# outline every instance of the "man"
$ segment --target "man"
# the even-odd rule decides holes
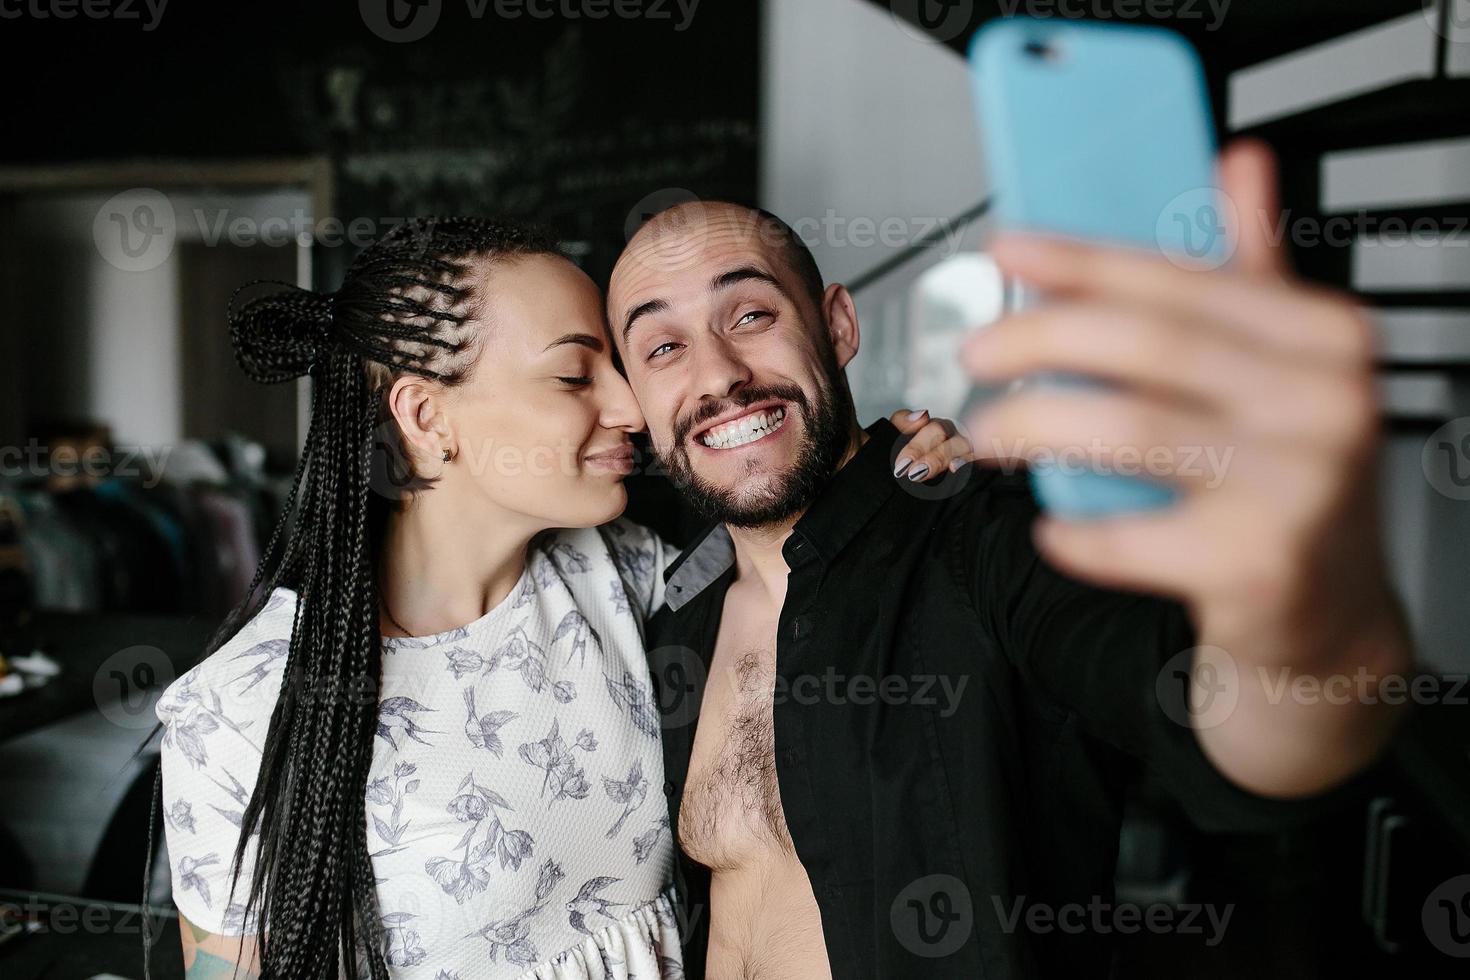
[[[1279,678],[1383,677],[1409,668],[1410,647],[1387,577],[1374,517],[1375,422],[1369,326],[1347,299],[1292,282],[1265,229],[1275,227],[1272,164],[1263,146],[1238,143],[1221,160],[1223,187],[1243,216],[1233,266],[1216,272],[1180,269],[1163,260],[1072,243],[1010,237],[994,247],[1004,271],[1050,294],[1054,302],[991,327],[966,344],[965,364],[988,383],[1046,370],[1087,373],[1116,383],[1109,390],[1029,390],[988,406],[971,430],[978,453],[996,463],[1090,444],[1172,458],[1181,499],[1168,510],[1084,523],[1040,518],[1018,478],[970,466],[900,488],[891,475],[911,454],[886,422],[859,429],[842,369],[859,350],[859,319],[843,286],[824,286],[808,251],[779,219],[728,204],[688,203],[656,217],[632,238],[609,280],[609,321],[656,450],[678,488],[717,523],[668,569],[668,606],[649,638],[656,659],[686,647],[707,674],[696,724],[666,726],[668,791],[697,933],[707,900],[709,977],[987,976],[1106,972],[1097,936],[1062,927],[1028,939],[1027,908],[1091,907],[1110,900],[1124,777],[1131,759],[1150,765],[1205,824],[1268,825],[1319,805],[1379,753],[1396,719],[1376,704],[1280,697]],[[1230,462],[1222,478],[1206,481],[1182,457],[1203,448]]]

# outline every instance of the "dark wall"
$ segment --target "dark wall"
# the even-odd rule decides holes
[[[440,14],[424,38],[403,42],[384,40],[380,7],[415,10],[400,0],[286,5],[171,2],[155,24],[142,0],[126,6],[137,19],[23,16],[0,21],[0,81],[8,95],[0,137],[0,164],[31,164],[147,158],[196,159],[329,155],[338,181],[334,214],[341,219],[493,211],[548,220],[567,237],[586,242],[585,264],[594,275],[607,271],[632,207],[648,193],[675,186],[705,196],[752,197],[755,189],[758,52],[758,5],[705,0],[687,16],[673,0],[619,1],[642,17],[620,17],[590,18],[599,5],[541,1],[538,10],[570,9],[577,17],[499,17],[495,0],[428,0],[418,15]],[[324,267],[328,276],[341,257],[328,255]],[[502,0],[500,10],[525,9]]]

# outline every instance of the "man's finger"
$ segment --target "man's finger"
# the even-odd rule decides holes
[[[1274,155],[1265,143],[1252,139],[1240,139],[1229,144],[1220,155],[1218,166],[1222,193],[1235,205],[1225,209],[1230,233],[1236,242],[1232,260],[1235,268],[1247,275],[1285,279],[1290,271],[1284,236],[1280,236],[1280,212]]]
[[[1237,448],[1215,418],[1182,405],[1162,402],[1119,391],[1082,390],[1032,386],[986,407],[975,419],[972,432],[976,460],[991,465],[1022,463],[1055,465],[1061,472],[1084,471],[1157,480],[1208,491],[1220,486]]]
[[[1229,559],[1218,548],[1201,543],[1201,530],[1212,502],[1206,499],[1187,499],[1164,511],[1080,521],[1066,521],[1046,515],[1039,519],[1033,532],[1037,547],[1047,561],[1068,575],[1105,587],[1148,592],[1177,599],[1186,599],[1217,575],[1219,565]]]
[[[963,365],[971,375],[991,383],[1040,372],[1076,373],[1227,409],[1240,400],[1243,387],[1248,398],[1256,398],[1262,387],[1279,382],[1290,370],[1289,364],[1265,352],[1253,340],[1201,323],[1181,323],[1144,308],[1063,300],[1007,317],[972,336],[961,349]]]
[[[998,236],[992,252],[1005,274],[1027,282],[1047,294],[1083,301],[1099,301],[1153,309],[1184,321],[1211,320],[1269,346],[1291,354],[1355,362],[1371,354],[1371,335],[1346,299],[1323,292],[1225,270],[1183,269],[1156,255],[1138,250],[1096,245],[1058,237],[1010,232]]]

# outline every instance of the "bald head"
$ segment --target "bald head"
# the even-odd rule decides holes
[[[656,274],[660,271],[671,274],[686,268],[697,261],[701,247],[712,242],[743,240],[766,252],[771,264],[785,274],[817,311],[821,310],[824,285],[822,276],[810,248],[785,221],[767,210],[719,200],[705,201],[696,200],[676,204],[653,215],[635,232],[614,267],[612,281],[633,265]],[[614,329],[620,331],[627,325],[615,322]]]

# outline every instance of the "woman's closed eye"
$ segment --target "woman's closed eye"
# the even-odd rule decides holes
[[[576,388],[584,387],[591,384],[593,378],[589,376],[559,376],[555,379],[569,387]]]

